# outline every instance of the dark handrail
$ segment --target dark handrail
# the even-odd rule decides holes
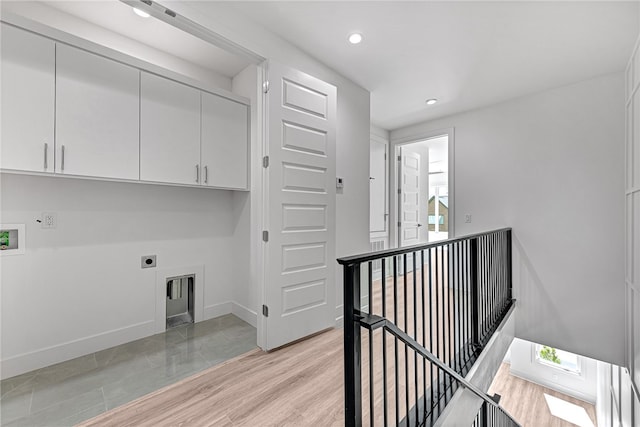
[[[337,261],[340,265],[351,265],[393,256],[395,256],[419,251],[455,243],[505,231],[511,231],[511,227],[506,227],[499,229],[477,233],[459,237],[426,244],[423,244],[385,250],[338,258]]]
[[[411,330],[418,331],[418,324],[422,323],[422,347],[446,364],[462,378],[476,359],[493,333],[512,305],[511,228],[499,229],[432,243],[341,258],[337,260],[343,267],[343,277],[345,393],[345,425],[362,426],[362,353],[361,330],[364,326],[361,310],[363,277],[368,281],[368,314],[381,309],[380,316],[390,318],[398,329],[402,323],[407,330],[402,331],[411,337]],[[415,411],[416,422],[420,419],[418,413],[421,404],[427,415],[427,397],[425,392],[418,403],[419,376],[414,369],[413,382],[415,409],[410,409],[409,370],[404,370],[404,406],[407,410],[406,421],[410,425],[411,411]],[[384,390],[381,405],[386,425],[388,412],[387,400],[395,402],[396,423],[399,424],[398,343],[405,342],[393,334],[389,337],[396,341],[393,352],[389,353],[395,367],[395,395],[388,398]],[[459,377],[447,376],[448,370],[436,369],[437,378],[430,388],[432,417],[434,422],[434,397],[438,397],[438,411],[442,395],[447,403],[448,386],[439,380],[442,374],[451,383]],[[482,413],[485,418],[503,410],[484,402]],[[370,420],[374,415],[374,388],[369,387]],[[372,334],[368,334],[370,363],[373,352]],[[369,366],[369,384],[373,381],[374,372],[372,362]],[[384,389],[387,389],[387,370],[382,368]],[[423,389],[427,391],[426,374],[422,376]],[[388,365],[386,350],[383,354],[383,367]],[[374,269],[378,265],[380,276],[375,280]],[[438,335],[446,336],[446,342],[439,343]],[[382,305],[375,309],[374,295]],[[421,353],[422,365],[430,360]],[[408,365],[408,354],[404,353],[404,367]],[[414,351],[414,363],[417,367],[418,352]],[[412,339],[418,344],[420,340],[416,334]],[[413,321],[413,328],[408,323],[409,315]],[[427,318],[430,326],[426,329]],[[404,317],[404,322],[396,323]]]
[[[388,331],[414,350],[416,352],[444,371],[455,379],[465,388],[469,390],[489,404],[501,410],[506,415],[518,426],[521,426],[506,411],[480,389],[468,381],[463,377],[436,357],[429,351],[387,319],[376,315],[363,314],[361,323],[367,328],[374,329],[382,328]]]

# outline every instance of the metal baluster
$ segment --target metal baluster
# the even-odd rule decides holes
[[[409,406],[410,401],[409,390],[409,360],[408,356],[409,348],[407,344],[405,343],[404,357],[405,361],[405,405],[406,403],[405,411],[406,413],[407,425],[411,425],[410,419]],[[404,318],[404,328],[407,335],[409,331],[408,324],[408,310],[407,285],[407,256],[406,252],[403,256],[403,278]]]
[[[422,344],[426,349],[426,324],[425,289],[425,267],[424,250],[421,250],[421,291],[422,313]],[[425,420],[426,422],[427,404],[426,397],[427,393],[426,372],[426,360],[427,359],[423,358],[423,365],[422,369],[423,375],[423,409]]]
[[[435,308],[435,327],[436,351],[435,353],[436,357],[440,358],[440,339],[439,316],[439,277],[438,270],[439,266],[438,259],[438,249],[437,246],[434,250],[435,260],[434,259],[435,268],[434,270],[435,274],[435,278],[434,282],[436,307]],[[436,368],[436,379],[437,391],[438,407],[440,406],[440,370]]]
[[[388,388],[387,381],[387,356],[386,333],[383,329],[382,336],[383,358],[383,395],[384,426],[388,426],[388,411],[387,392]],[[381,278],[382,308],[382,316],[386,318],[386,259],[383,258],[381,264]]]
[[[344,315],[344,353],[345,375],[345,426],[350,427],[360,424],[362,417],[362,400],[361,389],[362,385],[361,372],[361,328],[355,313],[360,310],[360,264],[344,265],[344,293],[343,298],[345,310]]]
[[[417,321],[417,276],[417,262],[416,264],[417,253],[413,251],[412,255],[413,279],[413,306],[414,322],[413,327],[414,339],[418,342]],[[417,409],[418,405],[417,405],[419,396],[418,381],[418,356],[417,352],[413,351],[414,355],[414,392],[415,390],[414,398],[416,410],[416,417],[415,424],[419,424],[420,420],[419,414]]]
[[[398,364],[399,357],[398,346],[398,338],[394,336],[394,341],[395,361],[394,365],[395,371],[395,407],[396,425],[400,424],[399,399],[399,383],[398,379],[399,375]],[[393,281],[394,303],[394,323],[398,325],[398,307],[397,300],[398,302],[397,291],[397,258],[395,255],[393,258]]]
[[[374,332],[372,328],[368,331],[369,345],[369,400],[370,412],[369,416],[370,420],[370,426],[373,427],[374,423],[374,401],[375,403],[374,394],[374,368],[373,345],[373,336]],[[373,313],[374,298],[373,297],[373,265],[372,261],[368,261],[368,310],[369,314]]]
[[[429,298],[429,351],[433,353],[433,296],[432,263],[432,250],[430,247],[428,250],[429,265],[428,269],[429,275],[428,280],[429,290],[428,288]],[[431,418],[433,424],[434,392],[434,376],[433,365],[430,361],[430,382],[430,410],[432,415]]]

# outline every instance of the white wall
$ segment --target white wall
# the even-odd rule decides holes
[[[86,21],[44,4],[31,1],[13,1],[9,2],[1,2],[0,13],[11,13],[22,16],[73,35],[107,47],[189,77],[201,82],[230,91],[231,87],[231,79],[223,75],[169,54],[127,37]]]
[[[598,376],[596,360],[580,356],[581,370],[580,376],[575,374],[537,362],[534,355],[535,347],[534,343],[516,338],[511,345],[510,362],[510,373],[519,377],[591,403],[595,405],[597,394],[597,382]]]
[[[251,320],[260,302],[253,279],[260,273],[257,267],[247,274],[247,257],[255,267],[260,251],[253,246],[250,251],[242,242],[253,242],[262,225],[256,215],[255,196],[222,191],[48,178],[2,175],[2,221],[27,223],[27,253],[21,257],[5,257],[2,261],[2,376],[6,377],[154,333],[153,325],[155,272],[140,269],[140,255],[158,253],[159,268],[203,264],[205,271],[205,318],[233,311]],[[264,56],[301,70],[338,86],[337,175],[345,178],[345,190],[337,198],[336,254],[342,256],[368,250],[369,93],[285,41],[227,13],[222,10],[213,20],[190,11],[186,15]],[[124,45],[137,50],[134,42],[57,11],[40,9],[37,5],[26,16],[111,48]],[[34,230],[34,222],[44,210],[58,212],[59,227],[55,230]],[[342,273],[336,264],[337,316],[341,315]],[[177,71],[196,79],[207,80],[195,69],[187,67]],[[231,83],[209,75],[209,82],[225,89],[231,89]],[[153,59],[141,57],[162,66],[167,66],[160,57]],[[261,167],[254,162],[253,176],[259,176]],[[239,76],[236,90],[245,85],[240,80],[250,78]],[[111,304],[119,301],[123,304],[114,312]],[[174,9],[179,13],[184,5],[176,4]],[[245,270],[235,278],[234,271]],[[247,219],[252,231],[247,232]]]
[[[627,334],[627,355],[626,366],[629,370],[630,376],[625,378],[629,387],[634,383],[638,390],[640,385],[640,37],[639,37],[626,69],[626,152],[626,181],[624,185],[625,193],[625,221],[626,227],[625,258],[625,289],[627,304],[626,330]],[[619,411],[622,415],[623,420],[633,418],[636,426],[640,421],[640,395],[634,394],[629,389],[629,393],[633,398],[625,399],[622,393]]]
[[[344,179],[344,190],[336,195],[336,256],[340,257],[369,251],[369,186],[368,180],[369,160],[370,112],[370,93],[334,71],[291,43],[277,36],[234,12],[225,2],[207,2],[206,9],[210,12],[205,15],[197,2],[187,4],[177,1],[167,1],[162,3],[176,12],[212,29],[219,34],[262,56],[302,71],[336,86],[337,90],[337,107],[338,117],[336,143],[336,174]],[[342,313],[342,270],[336,265],[336,317],[339,324]]]
[[[262,277],[261,271],[262,248],[260,218],[260,213],[262,198],[262,180],[261,169],[262,152],[261,148],[262,140],[260,129],[262,109],[262,99],[260,91],[261,71],[256,65],[250,65],[233,79],[232,87],[234,92],[251,100],[251,121],[250,176],[250,192],[233,192],[233,202],[234,216],[237,220],[234,232],[234,259],[241,261],[244,267],[234,272],[233,298],[236,303],[233,308],[236,315],[257,328],[257,314],[262,301],[261,296]],[[263,344],[259,335],[257,344]]]
[[[370,128],[370,135],[374,135],[387,141],[389,141],[390,137],[390,132],[387,130],[379,127],[371,123]]]
[[[623,75],[618,73],[532,95],[489,107],[397,130],[391,132],[392,141],[439,129],[455,128],[455,223],[457,236],[505,226],[513,227],[514,296],[518,299],[516,337],[535,342],[541,342],[576,353],[618,364],[624,361],[624,350],[623,227],[624,87]],[[464,214],[472,214],[473,222],[469,225],[464,222]]]
[[[613,408],[611,400],[611,388],[612,384],[611,371],[611,364],[604,362],[596,361],[597,377],[596,402],[595,406],[596,412],[597,426],[607,426],[611,424]]]
[[[155,333],[156,270],[178,267],[203,266],[205,319],[231,312],[233,271],[238,267],[231,251],[236,221],[232,208],[232,191],[82,180],[76,179],[3,174],[1,183],[2,223],[26,223],[26,254],[1,257],[2,305],[2,376],[6,377]],[[58,225],[56,229],[42,229],[37,222],[43,212],[56,212]],[[141,255],[157,254],[157,269],[141,269]]]

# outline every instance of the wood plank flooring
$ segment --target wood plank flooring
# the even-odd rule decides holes
[[[81,426],[299,426],[344,426],[343,395],[343,330],[334,329],[293,345],[271,353],[255,350],[189,378],[87,421]]]
[[[90,420],[84,426],[285,426],[344,426],[343,373],[343,330],[331,330],[291,346],[269,353],[256,350]],[[462,331],[460,305],[468,307],[468,292],[446,286],[446,274],[435,275],[433,289],[412,290],[422,283],[422,272],[431,271],[426,267],[399,277],[396,289],[391,278],[386,279],[384,289],[380,279],[372,282],[372,305],[376,314],[384,314],[382,301],[386,301],[386,313],[398,326],[434,352],[445,363],[453,358],[464,341],[454,331]],[[402,343],[396,351],[393,339],[388,339],[383,347],[381,332],[375,333],[371,345],[376,355],[373,376],[374,398],[376,410],[374,416],[375,425],[385,425],[381,409],[382,396],[386,394],[389,405],[389,424],[405,417],[407,408],[414,406],[416,396],[421,396],[436,373],[410,350],[406,351]],[[363,404],[363,425],[369,425],[369,335],[363,330],[362,344]],[[382,355],[386,351],[388,383],[385,388],[382,379]],[[425,308],[433,304],[437,307],[430,311]]]
[[[229,426],[257,425],[262,426],[321,426],[344,425],[343,396],[343,334],[341,330],[332,330],[293,345],[268,353],[256,350],[219,366],[95,418],[82,425],[89,426],[163,426],[167,425],[206,426],[210,425]],[[441,276],[432,290],[415,294],[412,289],[421,278],[408,271],[407,276],[398,276],[398,285],[395,292],[391,278],[385,280],[387,290],[383,296],[381,279],[373,281],[373,305],[375,313],[382,314],[382,300],[386,301],[387,315],[403,329],[433,351],[442,361],[448,361],[461,343],[453,339],[451,328],[442,328],[446,320],[456,318],[454,305],[468,298],[467,292],[444,287],[445,278]],[[401,343],[396,351],[393,339],[389,336],[386,342],[388,385],[384,388],[382,378],[382,336],[379,330],[372,342],[375,359],[374,373],[375,425],[383,425],[382,396],[387,395],[389,423],[405,418],[407,409],[414,405],[416,397],[422,395],[434,372]],[[363,330],[362,344],[363,406],[363,425],[369,425],[369,334]],[[437,303],[437,307],[429,315],[423,307]]]
[[[509,365],[503,362],[489,390],[490,395],[497,393],[501,395],[500,405],[524,427],[575,427],[576,425],[553,416],[550,412],[544,397],[545,393],[582,407],[586,410],[595,427],[597,424],[594,405],[514,376],[509,373]]]

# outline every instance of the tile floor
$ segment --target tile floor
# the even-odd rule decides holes
[[[71,426],[222,362],[256,348],[256,329],[233,315],[227,315],[195,324],[177,327],[164,333],[145,338],[11,378],[0,382],[0,425],[8,427],[21,426]]]

